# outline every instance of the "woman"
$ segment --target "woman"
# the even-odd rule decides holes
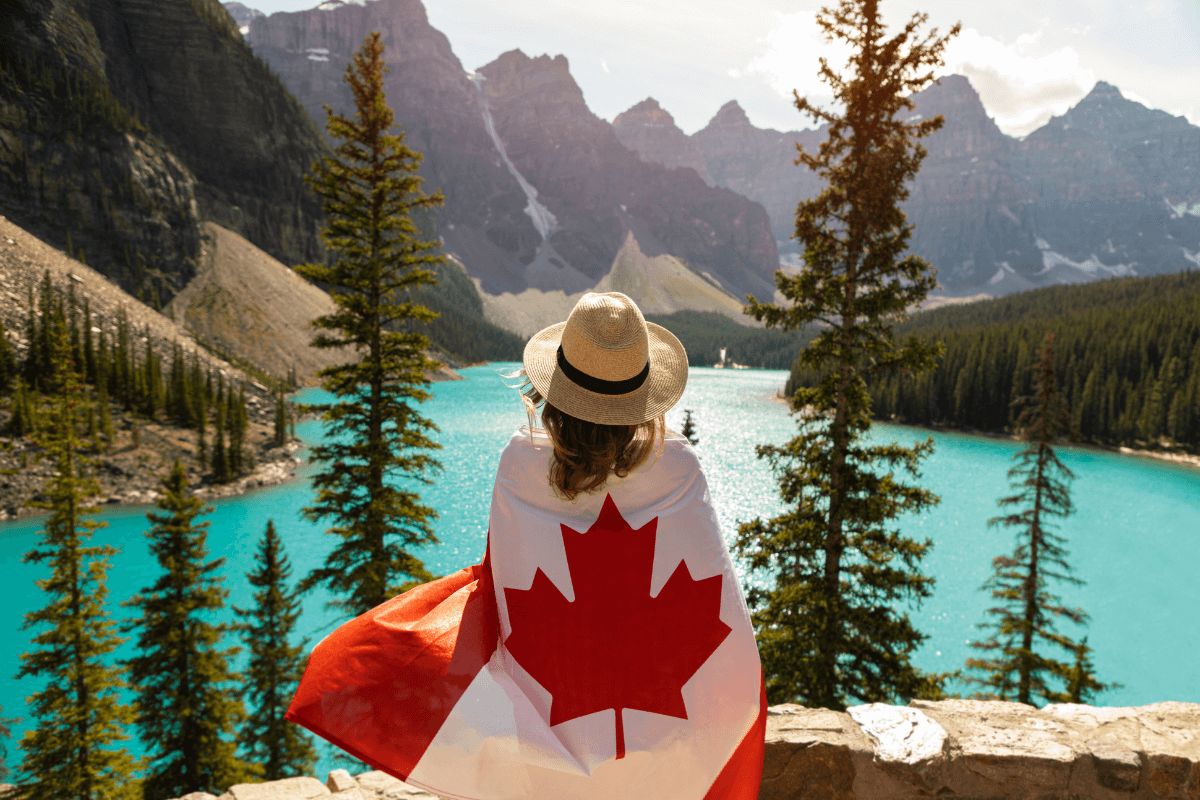
[[[567,320],[537,333],[526,346],[523,359],[530,424],[516,432],[502,454],[492,498],[488,549],[482,564],[412,590],[341,627],[315,649],[288,717],[380,769],[443,797],[497,800],[512,798],[754,798],[759,793],[766,711],[757,650],[735,573],[724,547],[696,455],[686,441],[665,431],[664,415],[681,397],[687,378],[687,355],[673,334],[644,320],[636,305],[621,293],[585,294]],[[532,411],[541,402],[543,428],[534,428]]]

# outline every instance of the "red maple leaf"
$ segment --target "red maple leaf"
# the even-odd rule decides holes
[[[504,588],[512,631],[505,643],[509,652],[534,679],[552,695],[550,726],[610,708],[616,712],[616,759],[626,755],[621,709],[633,709],[687,719],[681,689],[732,630],[719,619],[722,575],[694,581],[682,560],[656,598],[650,592],[658,517],[636,530],[631,528],[608,495],[596,521],[584,534],[560,524],[575,600],[570,603],[539,568],[529,590]]]

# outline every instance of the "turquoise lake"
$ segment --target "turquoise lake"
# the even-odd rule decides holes
[[[1082,447],[1062,447],[1059,455],[1077,476],[1070,489],[1078,511],[1062,524],[1075,574],[1088,582],[1082,587],[1058,586],[1065,604],[1082,607],[1092,618],[1087,630],[1100,680],[1124,684],[1098,700],[1103,705],[1140,705],[1165,700],[1200,702],[1200,636],[1196,635],[1200,595],[1200,470]],[[916,659],[922,668],[944,672],[962,667],[991,598],[978,589],[990,573],[992,557],[1012,550],[1011,532],[986,527],[986,520],[997,514],[996,500],[1008,492],[1006,473],[1019,444],[1008,440],[936,432],[936,450],[924,466],[921,483],[941,495],[942,503],[926,515],[902,519],[903,530],[936,543],[923,568],[938,579],[934,596],[911,612],[917,628],[930,637]],[[435,526],[441,543],[420,554],[431,571],[445,573],[479,561],[484,549],[491,487],[502,447],[525,418],[524,408],[500,374],[519,365],[503,364],[463,369],[468,380],[435,384],[422,412],[438,425],[444,471],[421,494],[441,515]],[[693,410],[700,440],[698,450],[727,541],[731,541],[738,522],[781,511],[769,466],[755,457],[756,443],[784,443],[796,430],[784,402],[775,397],[787,377],[783,371],[692,369],[684,398],[668,416],[668,425],[679,430],[685,408]],[[304,466],[296,482],[215,503],[209,535],[211,555],[227,558],[225,572],[230,604],[247,608],[252,601],[245,575],[268,518],[280,529],[297,578],[322,562],[331,545],[320,526],[302,520],[298,510],[311,500]],[[10,599],[0,615],[0,700],[3,717],[25,716],[25,696],[36,687],[29,679],[14,679],[31,634],[21,629],[23,616],[43,603],[34,581],[45,574],[44,567],[24,564],[20,557],[36,543],[39,521],[35,519],[0,524],[0,562]],[[145,545],[146,508],[127,508],[103,514],[110,527],[96,533],[96,540],[122,548],[109,573],[109,589],[115,603],[154,581],[158,570]],[[336,623],[322,609],[326,596],[307,596],[300,634],[319,640]],[[876,426],[873,435],[884,441],[924,439],[928,432],[896,426]],[[21,757],[15,742],[29,721],[14,726],[6,763],[15,769]],[[312,441],[321,435],[318,422],[299,425],[299,436]]]

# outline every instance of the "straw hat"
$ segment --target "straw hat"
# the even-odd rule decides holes
[[[523,363],[530,382],[549,404],[569,415],[595,423],[615,425],[639,424],[662,415],[680,399],[687,381],[688,365],[685,350],[677,338],[663,327],[645,321],[636,304],[623,293],[586,293],[575,306],[566,322],[549,326],[533,336],[524,348]]]

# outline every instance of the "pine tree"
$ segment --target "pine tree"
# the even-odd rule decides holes
[[[214,428],[211,479],[215,483],[227,483],[231,477],[227,456],[224,436],[226,412],[224,403],[219,399],[217,403]]]
[[[44,370],[40,362],[41,349],[38,345],[40,338],[40,321],[37,313],[33,287],[28,285],[26,306],[27,310],[25,330],[25,340],[27,344],[24,360],[22,364],[22,373],[26,386],[37,387]]]
[[[844,0],[816,15],[827,41],[843,40],[852,48],[847,76],[839,75],[822,59],[820,73],[844,110],[840,115],[819,109],[796,93],[796,108],[828,126],[827,138],[815,156],[798,145],[798,161],[828,183],[819,196],[798,205],[795,235],[805,246],[805,268],[793,277],[776,272],[776,284],[791,306],[759,303],[751,297],[747,314],[789,332],[818,321],[824,324],[798,360],[819,377],[812,386],[796,388],[791,400],[801,433],[785,445],[756,448],[773,465],[788,512],[769,521],[757,520],[741,526],[735,548],[752,569],[769,572],[774,588],[747,587],[772,702],[797,700],[809,706],[842,709],[852,698],[862,702],[938,694],[941,681],[916,669],[910,657],[925,638],[913,625],[904,607],[930,595],[933,580],[918,569],[931,544],[905,536],[894,525],[900,515],[924,510],[939,501],[930,491],[899,481],[901,471],[919,478],[918,463],[932,451],[932,440],[910,446],[869,444],[870,401],[865,378],[880,371],[920,372],[933,366],[938,349],[911,339],[898,347],[891,327],[936,285],[931,266],[916,256],[903,257],[912,230],[899,207],[926,151],[915,141],[941,127],[941,116],[909,124],[898,117],[914,107],[908,96],[931,82],[949,36],[917,33],[928,17],[916,13],[899,33],[887,39],[876,0]]]
[[[14,352],[9,340],[2,321],[0,321],[0,394],[7,394],[18,374],[17,366]]]
[[[396,479],[429,482],[431,473],[441,467],[428,451],[439,447],[428,435],[437,428],[412,407],[428,398],[428,373],[436,364],[423,353],[430,345],[426,337],[412,330],[413,323],[429,322],[437,315],[407,297],[412,288],[435,283],[431,268],[442,259],[431,252],[437,243],[419,241],[410,213],[442,204],[442,194],[423,195],[417,170],[422,156],[403,144],[404,133],[390,134],[394,121],[382,88],[384,65],[379,33],[369,35],[344,74],[357,104],[354,119],[329,111],[327,128],[332,137],[343,140],[332,157],[318,163],[310,184],[322,199],[327,222],[323,237],[334,258],[332,264],[297,266],[299,274],[327,287],[337,309],[313,322],[320,331],[312,345],[323,348],[354,346],[362,360],[322,369],[322,388],[336,396],[337,402],[308,406],[325,420],[330,437],[312,448],[312,461],[323,466],[313,479],[316,501],[304,511],[310,520],[333,519],[329,532],[340,539],[323,567],[313,570],[300,584],[306,591],[322,584],[338,599],[330,605],[357,615],[385,601],[407,586],[432,577],[410,549],[436,542],[431,522],[437,512],[422,504],[416,491],[398,486]]]
[[[148,512],[150,549],[163,571],[156,583],[124,603],[141,611],[135,622],[137,655],[129,661],[130,679],[139,699],[136,723],[143,741],[150,749],[148,772],[143,787],[146,800],[179,797],[193,791],[223,792],[229,786],[254,776],[254,769],[237,758],[234,735],[245,714],[229,663],[239,648],[221,648],[221,643],[230,626],[211,622],[213,613],[223,608],[228,592],[221,586],[224,559],[207,560],[207,523],[197,519],[212,509],[187,493],[188,483],[185,468],[177,459],[170,473],[161,480],[163,495],[157,503],[160,513]]]
[[[268,781],[310,773],[315,765],[317,754],[310,737],[283,717],[305,668],[305,641],[293,645],[289,643],[301,613],[299,590],[288,587],[292,570],[273,522],[269,520],[256,557],[255,569],[247,575],[250,584],[255,588],[253,609],[236,611],[246,621],[239,628],[250,655],[245,674],[245,692],[252,709],[242,730],[240,740],[248,756],[263,767],[263,778]]]
[[[696,428],[693,416],[693,411],[689,409],[684,409],[685,416],[682,428],[681,433],[692,445],[698,444],[699,439],[695,436]]]
[[[25,382],[21,378],[17,378],[12,397],[11,406],[12,411],[9,423],[9,435],[15,439],[37,431],[38,417],[35,406],[36,391],[26,388]]]
[[[1012,512],[990,519],[988,525],[1016,528],[1017,540],[1013,554],[993,559],[994,573],[983,586],[999,604],[986,611],[995,620],[979,625],[994,632],[988,639],[972,643],[973,647],[994,656],[967,659],[966,667],[979,676],[969,676],[966,681],[984,687],[984,696],[1030,703],[1035,697],[1052,702],[1064,696],[1048,682],[1058,677],[1069,683],[1072,665],[1047,655],[1046,647],[1064,650],[1079,661],[1078,668],[1086,671],[1075,679],[1079,695],[1107,689],[1086,673],[1088,652],[1056,629],[1056,622],[1063,619],[1084,626],[1088,618],[1082,609],[1066,607],[1047,588],[1051,580],[1079,586],[1084,582],[1072,576],[1066,559],[1065,538],[1054,532],[1054,518],[1064,519],[1073,512],[1068,483],[1074,476],[1055,454],[1052,444],[1071,432],[1069,406],[1057,387],[1053,362],[1054,335],[1048,335],[1037,354],[1033,384],[1034,396],[1022,399],[1025,406],[1016,423],[1027,446],[1013,457],[1016,463],[1008,473],[1014,493],[999,500],[997,505]]]
[[[83,305],[83,363],[86,382],[95,385],[97,381],[95,354],[92,332],[92,320],[89,300],[85,295]]]
[[[67,329],[60,319],[51,328],[50,372],[44,383],[56,401],[40,442],[54,461],[57,473],[50,486],[48,502],[32,504],[52,512],[42,529],[40,543],[25,555],[24,562],[49,564],[50,576],[36,583],[46,593],[47,605],[25,616],[23,630],[37,630],[31,641],[31,650],[22,654],[18,676],[45,680],[45,687],[31,694],[27,705],[38,726],[19,743],[24,753],[21,770],[32,782],[22,787],[22,796],[31,800],[133,798],[137,793],[133,774],[139,765],[120,743],[128,738],[123,729],[134,718],[132,708],[121,703],[117,693],[124,687],[123,669],[104,663],[122,642],[107,611],[107,571],[116,548],[89,544],[94,531],[105,526],[94,518],[98,509],[82,505],[84,497],[98,493],[96,481],[85,477],[86,461],[79,455],[78,408],[84,391],[71,359]]]
[[[11,731],[9,726],[17,721],[3,716],[3,707],[0,705],[0,782],[6,781],[9,776],[10,772],[6,766],[8,753],[7,748],[8,741],[11,737]]]
[[[1049,698],[1052,702],[1063,703],[1090,704],[1096,696],[1108,690],[1122,687],[1120,683],[1100,683],[1095,676],[1095,667],[1091,657],[1092,650],[1087,643],[1087,636],[1074,646],[1075,662],[1060,672],[1059,676],[1064,685],[1063,691],[1051,694]]]
[[[282,386],[277,390],[277,395],[274,419],[274,446],[281,447],[285,445],[287,441],[287,416],[286,407]]]

